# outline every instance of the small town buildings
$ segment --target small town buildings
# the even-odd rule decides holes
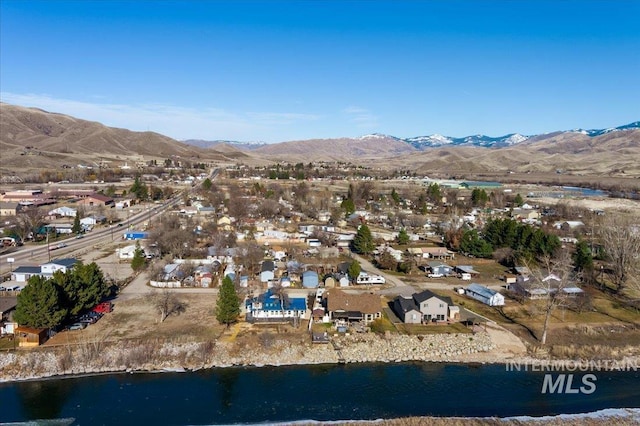
[[[505,302],[504,296],[498,292],[476,283],[471,283],[465,290],[465,294],[470,297],[490,306],[503,306]]]
[[[561,279],[552,273],[541,280],[535,277],[529,276],[518,276],[515,282],[510,284],[508,289],[520,296],[530,300],[545,299],[560,289],[563,293],[565,297],[573,298],[578,297],[584,294],[583,290],[575,286],[562,286]]]

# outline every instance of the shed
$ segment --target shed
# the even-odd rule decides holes
[[[15,329],[15,333],[18,339],[19,347],[36,347],[44,343],[47,339],[47,328],[34,328],[23,326],[19,326]]]
[[[490,306],[503,306],[505,302],[504,301],[504,296],[498,292],[476,283],[471,283],[466,289],[465,293],[470,297],[480,301]]]

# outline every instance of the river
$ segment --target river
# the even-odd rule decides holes
[[[24,422],[37,419],[64,419],[57,423],[82,425],[143,424],[200,425],[278,422],[291,422],[301,420],[344,420],[390,418],[413,416],[534,416],[582,413],[608,408],[640,408],[640,371],[621,371],[593,372],[593,377],[585,379],[585,372],[565,372],[575,376],[569,393],[542,393],[545,371],[510,371],[503,365],[473,365],[430,363],[398,363],[394,364],[321,365],[310,366],[220,368],[186,373],[154,373],[116,374],[8,383],[0,384],[0,422]],[[560,373],[553,372],[554,382]]]

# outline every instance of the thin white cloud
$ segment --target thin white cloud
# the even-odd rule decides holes
[[[379,126],[378,117],[369,110],[358,106],[349,106],[342,111],[347,115],[349,121],[355,125],[360,128],[374,129]]]
[[[150,103],[133,105],[102,103],[95,103],[55,98],[46,94],[18,94],[0,91],[0,101],[27,107],[34,107],[83,119],[97,121],[108,126],[124,128],[136,131],[151,130],[178,139],[217,139],[258,140],[257,135],[268,135],[274,132],[274,126],[293,125],[314,120],[320,120],[320,115],[296,113],[260,112],[236,113],[217,108],[196,109],[167,104]]]

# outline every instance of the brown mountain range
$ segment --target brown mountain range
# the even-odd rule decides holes
[[[251,165],[264,164],[274,161],[304,162],[323,161],[342,161],[382,168],[412,170],[419,174],[469,175],[516,173],[554,173],[632,178],[640,178],[640,130],[621,130],[594,137],[575,132],[559,132],[535,137],[521,143],[503,148],[491,148],[447,146],[420,151],[404,141],[389,136],[373,135],[360,138],[319,139],[271,144],[249,150],[226,144],[218,144],[208,149],[192,146],[153,132],[137,132],[105,126],[101,124],[64,115],[2,103],[0,107],[0,168],[2,172],[48,167],[53,168],[85,161],[114,160],[165,158],[172,156],[229,163],[240,162]]]
[[[29,108],[0,103],[0,167],[3,172],[18,169],[57,168],[64,164],[92,163],[100,160],[115,161],[162,159],[174,156],[193,160],[204,159],[232,162],[238,158],[243,158],[245,154],[237,150],[223,153],[217,150],[207,150],[182,143],[163,135],[153,132],[138,132],[105,126],[101,123],[84,120],[61,114],[49,112],[34,108]]]

